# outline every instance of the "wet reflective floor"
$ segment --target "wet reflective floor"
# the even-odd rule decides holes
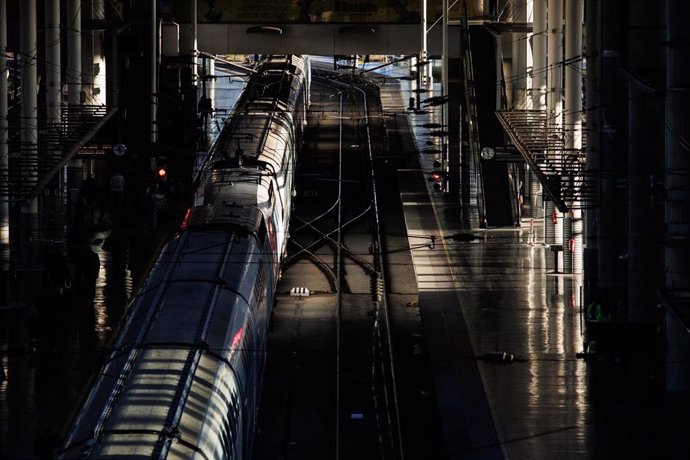
[[[35,307],[19,300],[4,307],[0,313],[0,342],[5,379],[0,383],[0,435],[3,458],[29,458],[41,452],[39,444],[48,445],[59,436],[89,378],[100,366],[105,346],[117,328],[132,287],[131,270],[113,262],[112,253],[103,250],[100,244],[108,234],[108,230],[92,232],[90,240],[97,243],[90,246],[99,258],[100,268],[96,286],[92,327],[81,327],[79,313],[69,308],[57,317],[52,327],[56,330],[54,348],[35,343],[34,319]],[[37,289],[39,277],[36,272],[19,272],[12,278],[14,298],[30,299],[32,290]],[[67,302],[68,307],[76,302]]]
[[[679,448],[665,432],[670,431],[658,367],[646,356],[582,360],[585,336],[581,276],[554,274],[552,254],[543,242],[543,221],[524,219],[520,228],[479,229],[475,211],[461,208],[455,199],[435,193],[426,178],[433,169],[433,155],[420,155],[420,170],[398,171],[411,248],[415,270],[420,292],[419,301],[448,458],[499,458],[522,459],[581,458],[685,458],[690,450]],[[421,126],[441,119],[434,109],[425,113],[408,113],[418,151],[436,142]],[[399,102],[417,94],[412,83],[402,81],[398,90],[390,88],[387,93],[399,92]],[[456,241],[449,237],[459,232],[478,236],[470,241]],[[437,244],[429,250],[429,235],[435,235]]]

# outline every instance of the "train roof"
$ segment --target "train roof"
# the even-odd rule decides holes
[[[244,233],[256,233],[260,228],[263,216],[260,210],[256,207],[238,206],[231,204],[227,204],[223,207],[215,203],[206,205],[193,207],[184,224],[188,229],[200,227],[208,228],[215,226],[222,226],[223,228],[230,229]]]
[[[273,56],[264,60],[250,80],[233,113],[226,122],[210,154],[211,162],[220,161],[230,162],[230,166],[240,166],[244,162],[250,162],[264,155],[269,163],[272,158],[281,158],[283,153],[281,149],[293,134],[294,113],[303,97],[303,83],[306,77],[304,69],[304,59],[298,56]],[[274,161],[276,167],[281,167],[278,161]]]
[[[242,434],[231,430],[239,425],[240,409],[245,399],[251,377],[246,355],[262,342],[257,339],[259,329],[255,313],[248,307],[256,302],[256,281],[259,274],[261,254],[253,238],[236,238],[237,233],[231,231],[185,232],[168,244],[129,309],[111,352],[95,383],[69,435],[60,457],[73,458],[113,456],[119,458],[152,458],[191,458],[197,455],[206,458],[235,458]],[[244,211],[248,221],[254,213]]]

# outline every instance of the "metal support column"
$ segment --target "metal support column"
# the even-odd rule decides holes
[[[21,189],[24,191],[32,189],[38,182],[38,146],[37,137],[38,133],[37,80],[37,23],[36,0],[28,0],[20,2],[20,60],[22,93],[21,98],[21,152],[20,169]],[[35,197],[28,202],[22,203],[20,223],[21,227],[22,261],[25,267],[35,267],[39,261],[38,257],[39,225],[38,202]]]
[[[586,0],[586,31],[585,35],[586,41],[585,48],[586,56],[585,90],[586,94],[585,123],[585,130],[587,134],[586,153],[586,169],[595,175],[599,168],[599,94],[598,88],[600,83],[599,78],[599,0]],[[598,255],[598,226],[599,206],[585,211],[585,228],[586,242],[584,252],[585,302],[589,304],[598,288],[597,263]]]
[[[48,0],[46,4],[45,29],[45,82],[46,116],[45,132],[47,136],[44,163],[45,167],[41,173],[45,175],[48,165],[57,164],[62,156],[61,133],[62,110],[61,103],[61,75],[60,0]],[[45,236],[52,239],[58,239],[64,237],[64,219],[65,209],[63,201],[64,184],[62,175],[56,174],[41,195],[41,218]]]
[[[198,64],[197,60],[198,56],[198,46],[197,41],[198,37],[197,16],[197,1],[191,2],[191,43],[190,54],[192,66],[191,78],[193,86],[196,85],[198,80]]]
[[[566,11],[565,70],[565,109],[563,118],[565,133],[565,149],[572,151],[579,151],[582,147],[582,62],[581,58],[582,50],[582,26],[584,10],[583,0],[566,0]],[[564,217],[564,230],[563,239],[565,243],[564,254],[564,273],[582,273],[583,267],[583,227],[581,207],[581,203],[575,202],[568,203],[570,210]],[[582,177],[574,179],[581,181]]]
[[[598,277],[601,297],[595,300],[615,305],[626,295],[627,271],[627,193],[626,181],[627,177],[627,157],[626,153],[627,127],[627,99],[626,82],[621,76],[619,65],[619,0],[606,0],[600,2],[600,52],[599,119],[601,123],[599,130],[599,182],[600,192],[599,201],[601,210],[598,215],[597,241],[598,245]]]
[[[531,109],[531,99],[529,95],[531,91],[532,83],[532,79],[528,72],[532,69],[532,53],[530,43],[531,34],[519,32],[514,32],[511,34],[512,44],[512,63],[511,67],[512,75],[512,83],[511,87],[512,99],[510,102],[510,106],[515,109]],[[533,5],[532,0],[518,0],[513,8],[513,15],[512,20],[516,23],[527,23],[532,21],[532,13]]]
[[[81,19],[81,0],[67,0],[66,28],[67,30],[67,65],[65,74],[68,91],[68,95],[67,99],[70,112],[77,112],[81,109],[78,107],[82,102],[82,49],[81,42],[82,38]],[[78,159],[74,159],[68,164],[67,171],[68,204],[75,205],[78,201],[83,178],[83,169],[82,160]]]
[[[646,0],[628,0],[627,54],[626,63],[631,74],[628,90],[628,285],[628,320],[632,322],[653,322],[656,315],[656,288],[663,285],[664,252],[662,244],[664,212],[661,193],[655,197],[656,182],[663,183],[664,152],[664,119],[650,116],[659,107],[663,107],[663,99],[654,94],[654,90],[645,83],[652,77],[651,73],[662,75],[665,67],[664,44],[665,13],[661,8],[647,8]]]
[[[547,21],[548,27],[547,82],[548,86],[547,99],[547,122],[549,127],[559,129],[562,125],[562,94],[563,86],[562,82],[563,58],[563,0],[549,0]],[[545,220],[545,235],[554,237],[552,241],[547,239],[546,244],[563,245],[563,217],[561,213],[556,207],[553,202],[549,201]],[[556,271],[561,271],[563,264],[563,251],[559,251],[556,258],[557,262]],[[552,155],[562,155],[564,152],[557,152]]]
[[[105,71],[106,101],[106,105],[111,108],[120,105],[119,100],[119,74],[118,39],[118,30],[107,31],[107,34],[104,38],[109,53],[104,53]],[[106,21],[111,20],[112,13],[111,8],[107,8],[104,12]],[[119,137],[114,140],[119,143]]]
[[[68,89],[68,95],[67,100],[69,105],[79,105],[82,101],[82,50],[81,41],[82,37],[81,22],[81,0],[67,0],[67,19],[66,23],[67,47],[68,47],[67,56],[66,81]]]
[[[514,109],[532,109],[531,97],[532,81],[530,73],[532,69],[532,52],[530,42],[532,33],[511,33],[512,41],[512,100],[508,105]],[[532,21],[533,15],[533,0],[518,0],[512,10],[512,20],[517,23],[528,23]],[[530,169],[529,165],[525,164],[524,177],[524,189],[527,216],[534,217],[532,207],[532,192],[533,180],[538,184],[538,179]]]
[[[443,14],[442,21],[442,97],[445,98],[449,96],[449,71],[448,67],[449,63],[448,21],[448,0],[442,0],[442,7]],[[449,160],[448,141],[447,137],[442,137],[442,166],[444,173],[448,174]],[[442,105],[442,119],[443,129],[447,131],[449,128],[449,108],[447,102]],[[447,181],[443,181],[444,187],[443,191],[447,191]]]
[[[690,137],[690,119],[687,114],[690,107],[690,68],[687,64],[690,59],[690,29],[687,24],[687,19],[690,12],[690,4],[685,0],[668,0],[667,23],[667,65],[666,144],[666,210],[665,219],[667,232],[665,250],[666,268],[666,289],[670,292],[681,291],[686,293],[690,291],[690,245],[687,240],[690,233],[690,149],[687,142]],[[687,396],[690,392],[690,333],[669,311],[667,322],[667,390],[672,393],[681,393]]]
[[[89,71],[92,75],[91,88],[89,89],[90,93],[90,104],[99,105],[105,104],[106,72],[105,60],[106,50],[103,45],[105,41],[105,31],[94,27],[91,32],[92,53],[90,61],[92,65]],[[92,20],[101,23],[105,23],[106,19],[105,8],[105,0],[92,0]]]
[[[649,116],[664,105],[663,97],[650,84],[654,75],[663,76],[665,64],[665,13],[663,8],[649,8],[647,0],[627,0],[626,7],[627,19],[624,23],[626,50],[624,62],[628,78],[627,183],[628,198],[627,205],[628,234],[627,239],[628,268],[627,279],[627,319],[631,330],[645,331],[635,339],[648,345],[623,361],[627,375],[626,392],[628,406],[632,408],[631,415],[638,413],[646,414],[658,405],[656,379],[649,378],[658,366],[656,331],[658,322],[657,291],[664,281],[663,214],[662,196],[654,200],[654,176],[664,177],[664,119],[659,116]],[[648,433],[648,429],[633,423],[628,432],[629,445],[633,452],[640,452],[645,445],[640,442]],[[618,309],[619,305],[609,305],[611,309]]]
[[[547,21],[547,0],[533,0],[533,23],[532,46],[532,58],[533,62],[532,73],[532,88],[531,97],[532,107],[536,110],[544,110],[546,106],[546,102],[545,98],[546,92],[546,69]]]
[[[447,141],[448,163],[447,167],[448,175],[448,180],[445,180],[446,191],[450,193],[452,197],[461,199],[461,165],[462,161],[461,156],[461,149],[462,137],[461,133],[462,121],[462,105],[457,101],[461,101],[463,97],[462,90],[462,63],[461,59],[455,58],[451,58],[447,61],[449,66],[448,73],[449,82],[448,85],[448,98],[449,102],[445,104],[448,115],[448,128],[442,129],[448,133],[446,137]]]
[[[418,71],[420,75],[420,81],[421,85],[426,86],[430,83],[430,73],[429,71],[430,67],[427,63],[428,59],[427,52],[427,0],[422,0],[421,5],[420,35],[421,47],[419,58],[423,65],[420,66]]]
[[[94,80],[93,70],[94,66],[93,39],[93,31],[92,27],[93,19],[93,0],[88,0],[81,3],[81,16],[85,19],[82,25],[82,103],[88,104],[92,104]]]
[[[4,95],[0,99],[0,252],[9,254],[10,237],[9,192],[9,168],[8,123],[8,101],[6,96],[8,93],[8,82],[7,61],[5,53],[7,46],[7,27],[6,0],[0,0],[0,95]]]
[[[545,96],[546,94],[546,72],[547,18],[547,0],[533,0],[533,23],[532,46],[532,69],[531,74],[532,78],[531,105],[534,110],[545,110],[546,106]],[[532,210],[532,217],[537,218],[541,217],[550,218],[550,216],[545,216],[543,210],[542,187],[533,171],[530,181],[530,206]]]
[[[150,47],[151,56],[150,65],[151,79],[150,83],[151,97],[151,133],[150,140],[153,145],[157,142],[158,132],[157,122],[158,110],[158,51],[159,29],[156,4],[158,0],[151,0],[151,27]]]

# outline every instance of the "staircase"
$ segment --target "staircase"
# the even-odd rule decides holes
[[[40,172],[37,185],[27,187],[28,184],[23,184],[20,195],[22,200],[30,200],[38,196],[50,181],[76,154],[81,148],[91,141],[98,131],[117,111],[117,107],[108,109],[101,105],[75,105],[62,107],[62,121],[59,126],[46,127],[44,136],[39,136]],[[57,151],[53,150],[55,146],[62,146],[61,152]],[[31,166],[39,171],[38,165]]]
[[[567,132],[562,127],[549,125],[545,111],[533,110],[497,110],[497,115],[507,134],[539,179],[545,191],[561,212],[566,212],[573,209],[584,209],[593,208],[598,205],[598,196],[597,179],[594,172],[586,170],[585,153],[580,149],[565,149]],[[581,145],[586,145],[584,137]]]
[[[28,203],[39,195],[54,176],[72,159],[79,149],[88,143],[105,123],[116,112],[117,108],[107,110],[105,106],[77,105],[62,108],[62,123],[51,126],[43,126],[39,129],[37,142],[28,143],[21,140],[20,117],[20,106],[12,107],[8,114],[9,130],[9,167],[0,173],[9,180],[0,182],[0,191],[10,196],[12,201]]]

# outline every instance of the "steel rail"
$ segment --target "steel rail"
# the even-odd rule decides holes
[[[380,268],[380,281],[383,291],[380,299],[377,303],[381,308],[385,322],[386,332],[388,340],[388,353],[389,357],[394,408],[395,412],[395,423],[397,430],[397,444],[399,448],[399,459],[404,459],[404,452],[402,440],[401,420],[399,410],[399,401],[397,391],[397,384],[393,353],[392,336],[390,328],[390,313],[388,307],[385,293],[386,279],[383,267],[383,259],[380,249],[382,248],[381,239],[378,202],[375,175],[374,160],[371,142],[371,136],[366,91],[357,86],[351,86],[361,93],[363,100],[368,154],[369,154],[371,182],[372,201],[376,240],[375,242],[380,251],[375,251],[375,257]],[[384,381],[384,389],[387,388]],[[390,409],[388,412],[390,418]]]
[[[341,318],[342,298],[341,281],[342,273],[341,269],[342,257],[342,230],[341,226],[342,212],[342,159],[343,137],[343,93],[339,92],[340,104],[339,132],[338,161],[338,204],[337,225],[338,231],[336,261],[336,349],[336,426],[335,459],[339,460],[340,442],[340,415],[341,409],[340,405],[341,381],[340,375],[341,371]]]

